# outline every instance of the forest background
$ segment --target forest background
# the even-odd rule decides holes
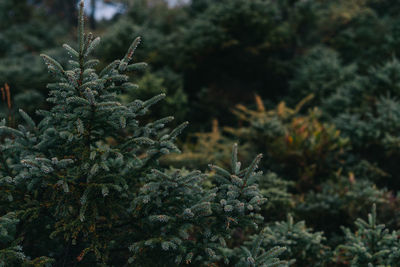
[[[350,232],[343,231],[343,226],[355,231],[356,218],[366,218],[375,203],[378,220],[391,230],[399,229],[400,225],[400,95],[400,63],[397,57],[400,53],[400,1],[390,0],[197,0],[170,3],[160,0],[143,0],[87,1],[87,20],[92,32],[102,38],[102,45],[94,53],[104,67],[115,58],[123,57],[128,43],[137,35],[143,38],[134,60],[148,62],[149,68],[133,76],[140,88],[127,89],[121,97],[121,101],[150,98],[160,93],[167,94],[164,104],[156,106],[145,118],[146,122],[173,114],[176,119],[170,126],[174,127],[183,121],[191,122],[177,141],[183,153],[164,156],[159,160],[164,167],[207,170],[208,163],[229,167],[232,144],[239,143],[239,159],[247,165],[259,153],[265,155],[259,167],[266,174],[260,182],[261,191],[268,200],[263,209],[265,223],[271,225],[269,244],[292,247],[283,258],[296,258],[298,266],[325,265],[329,263],[348,264],[345,243],[354,244]],[[1,113],[12,128],[23,120],[18,111],[20,107],[35,119],[37,109],[49,109],[52,105],[46,101],[49,91],[46,85],[53,80],[39,56],[42,51],[65,64],[69,59],[62,51],[62,43],[76,44],[78,3],[73,1],[43,0],[0,0],[0,84],[2,96]],[[284,228],[293,221],[305,221],[306,225],[298,225],[301,238],[293,243]],[[104,13],[100,7],[110,8],[116,13],[107,20],[96,19]]]

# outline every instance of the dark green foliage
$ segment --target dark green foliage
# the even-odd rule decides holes
[[[290,192],[293,187],[294,183],[283,179],[278,177],[276,173],[268,172],[260,178],[259,185],[262,193],[268,200],[263,207],[264,216],[267,221],[272,221],[280,219],[288,212],[294,207],[295,203],[293,196]]]
[[[207,117],[216,116],[225,122],[232,118],[228,111],[232,104],[251,98],[251,94],[242,94],[243,89],[259,92],[262,92],[267,84],[275,84],[267,90],[270,97],[276,97],[284,87],[280,81],[281,73],[286,71],[287,66],[279,60],[283,58],[289,53],[283,43],[290,42],[287,26],[282,20],[283,15],[276,2],[259,0],[253,1],[235,0],[233,1],[219,1],[209,5],[204,11],[199,14],[187,30],[183,38],[184,45],[183,50],[183,66],[185,70],[185,87],[193,100],[201,104],[196,110],[196,114],[191,115],[198,121],[202,121],[203,117],[197,114],[207,114]]]
[[[288,266],[289,263],[285,261],[282,261],[277,258],[276,257],[282,254],[286,249],[283,247],[276,247],[266,251],[262,247],[263,235],[258,235],[251,244],[249,241],[250,248],[244,247],[246,246],[241,247],[241,254],[243,254],[240,261],[236,266],[241,267],[255,266],[270,267],[281,267]]]
[[[165,80],[162,75],[155,75],[147,71],[137,82],[138,88],[134,87],[127,90],[125,95],[123,96],[123,100],[131,101],[135,99],[144,99],[148,98],[157,94],[164,93],[168,95],[163,106],[154,108],[151,112],[151,117],[158,117],[166,114],[170,114],[174,110],[174,116],[177,120],[182,119],[185,117],[187,110],[187,97],[180,86],[173,94],[169,94],[168,90],[165,87]],[[173,73],[169,73],[168,76],[173,76]]]
[[[50,15],[46,14],[45,9],[33,3],[33,1],[19,0],[2,0],[0,3],[0,84],[8,83],[11,87],[12,93],[16,106],[27,108],[26,103],[23,99],[29,98],[31,108],[30,112],[44,105],[44,97],[39,98],[35,96],[48,94],[45,88],[46,83],[50,81],[50,76],[46,73],[46,69],[42,62],[38,56],[40,52],[46,50],[53,55],[59,54],[60,49],[53,49],[57,44],[59,39],[65,38],[67,33],[67,27],[59,23],[55,23],[57,19]],[[30,98],[34,93],[35,97]],[[50,23],[53,27],[48,27]]]
[[[297,100],[303,98],[312,93],[314,96],[313,103],[321,104],[321,102],[326,101],[326,98],[334,95],[338,88],[347,82],[353,80],[357,68],[353,65],[349,66],[345,66],[342,64],[338,53],[331,49],[324,47],[315,47],[309,51],[302,57],[298,59],[298,63],[296,67],[294,79],[290,83],[291,92],[290,93],[290,98]],[[350,101],[348,97],[343,97],[343,101]],[[334,108],[338,108],[336,102]]]
[[[390,58],[386,63],[371,67],[366,74],[360,73],[354,64],[348,66],[341,64],[339,55],[331,50],[317,48],[311,52],[299,61],[299,68],[291,84],[294,96],[298,94],[313,93],[317,96],[312,103],[319,106],[323,112],[321,118],[334,124],[341,131],[341,135],[349,139],[350,146],[345,158],[347,164],[351,171],[358,168],[360,162],[365,163],[363,167],[373,171],[366,174],[381,186],[385,186],[397,190],[399,186],[396,179],[398,172],[397,164],[399,157],[396,147],[399,129],[398,108],[399,87],[398,83],[399,79],[400,64],[396,58]],[[392,177],[389,181],[386,177]]]
[[[384,190],[379,189],[372,183],[367,181],[351,180],[346,177],[342,177],[336,181],[332,181],[324,183],[320,192],[310,192],[301,198],[296,207],[296,213],[307,221],[311,225],[319,230],[323,230],[325,233],[329,233],[330,237],[334,237],[340,234],[341,225],[350,226],[357,217],[366,216],[366,211],[374,202],[381,208],[388,206],[391,200],[391,193]],[[394,208],[387,211],[387,216],[393,216]],[[332,238],[333,243],[338,242]]]
[[[331,178],[335,176],[335,172],[340,169],[340,161],[344,153],[348,148],[348,140],[342,137],[334,125],[322,122],[321,117],[321,112],[317,109],[309,110],[308,114],[304,115],[300,114],[301,108],[314,98],[312,94],[298,103],[295,108],[288,108],[283,101],[275,108],[267,111],[260,97],[256,96],[257,110],[251,110],[241,105],[237,105],[234,112],[238,118],[242,123],[242,127],[235,129],[227,128],[228,132],[240,140],[249,147],[250,154],[260,151],[266,151],[268,165],[264,169],[269,169],[277,173],[285,179],[295,181],[297,191],[301,192],[305,192],[318,186],[323,181]]]
[[[281,258],[289,260],[293,258],[292,262],[299,266],[304,266],[308,265],[317,266],[324,266],[329,260],[329,248],[324,244],[326,240],[322,232],[312,232],[312,229],[307,228],[304,221],[294,223],[293,217],[289,214],[287,217],[287,221],[277,222],[273,225],[268,227],[264,230],[264,234],[263,245],[268,248],[278,246],[286,247],[286,251],[282,254]]]
[[[399,228],[400,92],[400,64],[396,56],[400,51],[399,2],[389,0],[193,0],[189,4],[170,8],[163,0],[114,0],[106,3],[123,3],[126,8],[111,20],[98,23],[96,31],[107,41],[97,49],[100,39],[84,33],[82,9],[77,29],[78,41],[61,49],[53,46],[68,39],[76,7],[74,1],[4,0],[0,2],[0,86],[1,90],[0,131],[0,266],[289,266],[397,266],[399,261]],[[184,135],[181,140],[175,140],[186,125],[174,121],[171,114],[179,121],[190,120],[194,131],[208,129],[212,120],[212,131]],[[374,207],[368,223],[356,218],[364,218],[374,202],[384,226],[377,224]],[[136,52],[140,38],[127,45],[135,35],[141,35],[146,45]],[[46,73],[37,51],[45,51],[43,58],[51,75]],[[241,143],[240,154],[230,152],[233,143]],[[182,145],[184,154],[167,155],[178,150],[175,141]],[[58,80],[44,88],[52,75]],[[48,108],[34,114],[38,106]],[[42,103],[50,90],[47,104]],[[164,105],[154,105],[164,99]]]
[[[110,60],[121,53],[123,45],[130,37],[133,32],[140,32],[151,45],[139,55],[144,58],[157,70],[167,69],[177,77],[172,84],[164,84],[173,93],[178,87],[172,85],[179,82],[194,107],[188,114],[196,122],[195,129],[204,129],[203,123],[218,115],[222,123],[232,123],[233,118],[229,112],[233,102],[250,103],[252,95],[248,92],[254,92],[275,103],[282,98],[289,98],[290,103],[296,103],[311,92],[306,88],[308,82],[317,95],[316,99],[334,91],[342,82],[351,80],[354,72],[367,73],[371,66],[376,66],[389,60],[398,53],[398,28],[399,20],[391,11],[398,8],[398,4],[393,2],[390,9],[381,8],[388,6],[388,1],[379,1],[369,0],[363,1],[349,0],[319,1],[225,0],[215,1],[201,0],[193,1],[187,6],[168,9],[163,1],[132,0],[126,13],[107,31],[106,36],[109,46],[105,46],[102,54]],[[310,62],[310,55],[304,60],[303,54],[311,55],[318,60]],[[306,75],[299,79],[299,74]]]
[[[159,137],[159,130],[172,119],[168,117],[140,126],[137,117],[145,114],[148,108],[163,98],[162,94],[145,101],[136,100],[125,106],[119,103],[116,95],[122,88],[133,87],[124,73],[129,66],[134,50],[141,39],[136,39],[123,59],[114,62],[97,74],[87,56],[92,48],[99,42],[90,35],[83,35],[83,15],[81,13],[78,52],[68,46],[64,46],[72,56],[71,69],[64,69],[57,61],[46,55],[42,56],[50,72],[58,77],[59,83],[49,84],[50,94],[48,101],[54,103],[54,107],[49,111],[38,112],[44,117],[38,125],[22,110],[20,112],[28,127],[20,125],[18,130],[2,126],[1,133],[13,136],[5,140],[3,151],[8,159],[3,170],[10,176],[9,180],[15,185],[12,195],[17,193],[16,189],[27,196],[21,200],[15,195],[13,205],[17,206],[17,215],[23,220],[26,233],[24,241],[29,253],[41,253],[54,256],[61,263],[71,262],[70,249],[79,254],[74,256],[78,262],[87,259],[86,254],[94,253],[98,262],[108,262],[110,250],[120,245],[119,230],[113,231],[115,226],[129,222],[128,206],[135,194],[132,190],[140,183],[140,177],[160,155],[178,150],[172,142],[186,124],[180,126],[170,133]],[[59,244],[50,251],[48,247],[42,247],[40,242],[46,242],[46,237],[54,240]],[[40,223],[46,225],[48,230],[41,232],[34,231],[39,221],[35,218],[40,218]],[[39,244],[33,248],[29,244],[40,239]]]
[[[155,92],[167,92],[166,101],[167,103],[161,107],[153,110],[151,116],[156,119],[159,116],[166,116],[174,113],[177,120],[185,119],[188,110],[187,99],[187,92],[183,90],[183,83],[182,76],[176,69],[180,52],[176,52],[177,46],[176,39],[179,38],[180,30],[187,19],[187,14],[180,9],[169,9],[167,5],[162,1],[156,1],[152,4],[145,0],[132,0],[130,4],[132,8],[128,9],[126,15],[122,17],[109,28],[104,36],[105,44],[99,50],[99,54],[103,60],[109,61],[122,56],[122,52],[126,43],[130,41],[132,35],[141,35],[147,45],[137,53],[137,58],[150,64],[154,71],[145,74],[138,83],[142,89],[128,92],[129,97],[140,98],[145,97]],[[171,65],[165,64],[170,61]]]
[[[57,82],[48,85],[50,92],[47,101],[54,104],[49,111],[40,110],[36,113],[42,117],[38,124],[22,109],[18,110],[25,123],[17,128],[8,127],[3,119],[0,132],[3,137],[1,149],[2,162],[1,169],[1,212],[8,215],[1,217],[3,239],[6,243],[5,250],[1,250],[4,261],[22,263],[25,259],[21,251],[33,258],[44,255],[53,259],[39,258],[41,266],[54,262],[55,266],[89,265],[170,266],[176,264],[191,264],[201,266],[222,261],[228,264],[236,246],[242,244],[245,239],[231,241],[233,234],[243,229],[254,232],[263,221],[260,211],[266,199],[262,196],[257,183],[262,173],[257,171],[261,156],[257,156],[247,168],[242,168],[237,156],[237,145],[233,147],[231,172],[211,164],[212,173],[207,187],[204,183],[206,176],[197,171],[182,174],[179,170],[166,172],[158,165],[158,160],[162,155],[179,151],[174,142],[188,123],[184,123],[171,130],[166,130],[164,126],[174,118],[166,117],[146,123],[141,122],[141,117],[145,116],[151,107],[164,98],[162,93],[144,101],[136,99],[124,105],[119,102],[118,95],[124,90],[130,90],[138,86],[129,81],[128,71],[138,70],[143,64],[132,63],[135,50],[140,42],[140,38],[135,39],[122,59],[114,61],[98,72],[94,68],[98,61],[88,58],[100,39],[84,33],[83,0],[80,5],[77,49],[64,45],[71,58],[67,68],[48,55],[41,55],[51,74],[57,78]],[[266,255],[262,252],[259,264],[280,263],[276,257],[282,249],[277,249]],[[13,239],[20,240],[22,248],[17,247]]]
[[[153,264],[157,266],[168,266],[184,263],[192,263],[196,265],[214,262],[221,259],[229,263],[227,242],[238,228],[244,228],[248,226],[257,228],[256,222],[262,222],[262,217],[258,214],[260,207],[265,201],[259,191],[256,183],[259,173],[255,173],[260,157],[257,157],[249,167],[241,170],[240,162],[236,162],[237,154],[237,147],[234,147],[233,152],[232,173],[217,166],[210,166],[217,173],[210,178],[216,183],[216,187],[208,190],[202,187],[205,176],[197,171],[182,175],[178,170],[169,175],[155,170],[152,175],[147,176],[146,183],[141,187],[139,195],[134,200],[131,207],[135,221],[135,227],[140,234],[139,241],[134,243],[130,248],[134,255],[129,259],[133,263],[149,266]],[[164,255],[159,260],[152,258],[153,254]]]
[[[368,216],[368,221],[364,221],[363,219],[357,219],[355,223],[357,230],[354,234],[349,228],[343,228],[346,243],[337,247],[338,261],[349,261],[351,266],[396,266],[400,260],[399,242],[398,233],[395,231],[391,232],[386,228],[384,224],[377,224],[376,207],[374,204],[371,212]]]
[[[16,232],[16,225],[18,221],[13,213],[8,213],[0,218],[0,236],[1,244],[0,242],[1,247],[0,252],[0,266],[6,266],[6,264],[14,265],[21,264],[25,260],[26,256],[22,252],[20,247],[19,247],[14,240]]]
[[[55,260],[45,257],[40,257],[32,260],[23,253],[22,248],[19,244],[21,240],[15,239],[16,233],[17,231],[16,226],[19,221],[16,217],[15,213],[10,212],[0,218],[0,266],[34,266],[49,267],[53,265]]]

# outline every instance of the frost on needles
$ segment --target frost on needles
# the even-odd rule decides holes
[[[182,124],[171,131],[164,128],[173,118],[167,117],[144,124],[140,119],[155,104],[166,96],[161,94],[147,100],[138,100],[125,104],[121,103],[118,96],[122,91],[138,87],[129,81],[128,73],[143,70],[145,63],[133,63],[134,53],[140,42],[140,37],[135,39],[122,59],[114,61],[100,71],[95,68],[99,61],[89,57],[101,40],[84,33],[83,0],[80,4],[78,31],[78,47],[63,46],[71,58],[67,68],[48,55],[41,55],[50,72],[54,75],[56,82],[48,85],[50,109],[36,111],[43,118],[37,123],[21,109],[19,114],[26,121],[16,129],[8,127],[4,119],[0,128],[2,139],[0,155],[1,169],[0,227],[2,239],[0,243],[0,267],[11,263],[15,266],[87,266],[91,264],[98,266],[168,266],[187,265],[200,266],[222,262],[232,265],[249,266],[282,266],[287,264],[276,258],[285,248],[275,248],[269,252],[259,248],[260,238],[248,248],[244,247],[234,254],[235,244],[232,239],[233,233],[241,229],[252,229],[253,233],[257,233],[257,223],[263,221],[259,211],[265,200],[258,189],[257,180],[260,175],[256,170],[261,157],[257,157],[249,167],[243,169],[237,161],[237,147],[233,148],[231,172],[211,165],[212,175],[205,175],[198,171],[166,170],[159,166],[158,160],[162,155],[179,151],[174,142],[187,123]]]

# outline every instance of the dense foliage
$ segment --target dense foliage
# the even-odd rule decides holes
[[[93,68],[99,61],[88,57],[100,41],[91,34],[84,34],[83,2],[81,2],[78,30],[78,49],[63,45],[71,57],[68,70],[50,56],[41,54],[49,70],[59,81],[48,85],[50,91],[48,101],[54,104],[50,111],[37,111],[44,118],[37,124],[23,109],[19,111],[26,125],[19,125],[17,129],[7,127],[4,119],[0,130],[4,137],[2,148],[2,201],[1,210],[5,215],[1,217],[4,247],[1,251],[2,265],[16,264],[29,264],[30,257],[46,255],[37,259],[35,264],[40,266],[81,264],[116,265],[168,266],[184,263],[198,266],[223,260],[227,264],[232,257],[234,246],[228,243],[236,229],[257,229],[263,218],[259,213],[265,200],[258,189],[257,181],[261,173],[255,172],[262,155],[257,156],[248,168],[242,168],[237,159],[237,146],[233,147],[231,172],[216,166],[210,166],[216,173],[208,179],[215,185],[211,187],[202,186],[206,177],[197,170],[183,175],[179,169],[167,174],[156,162],[161,155],[178,150],[173,142],[187,123],[182,124],[171,131],[162,131],[166,124],[174,118],[167,117],[144,124],[138,120],[154,105],[164,97],[163,93],[145,101],[135,100],[123,106],[118,100],[117,95],[122,89],[137,87],[128,81],[126,72],[138,70],[146,66],[142,63],[130,64],[141,38],[135,39],[122,59],[113,61],[98,74]],[[267,266],[285,263],[276,258],[285,248],[273,248],[272,252],[263,252],[257,261]],[[257,247],[255,253],[245,257],[245,263],[259,254]],[[17,232],[16,225],[18,221],[22,227]]]
[[[27,1],[0,0],[0,99],[1,103],[0,148],[0,266],[383,266],[398,266],[400,259],[399,161],[400,157],[400,63],[398,59],[400,40],[399,2],[387,0],[193,0],[187,4],[171,7],[163,0],[133,0],[105,1],[109,4],[122,3],[124,10],[111,20],[93,24],[93,1],[89,21],[103,40],[84,33],[84,12],[81,4],[78,24],[72,21],[78,8],[72,1]],[[126,46],[137,35],[143,36],[134,40],[126,53]],[[67,53],[57,46],[65,41],[72,45],[62,45]],[[77,33],[78,40],[70,40],[71,33]],[[145,43],[136,52],[141,39]]]

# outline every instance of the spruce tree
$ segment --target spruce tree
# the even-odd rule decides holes
[[[3,139],[0,152],[1,172],[0,226],[6,239],[10,239],[4,250],[0,250],[0,260],[11,250],[16,261],[24,251],[28,260],[44,255],[49,258],[39,258],[37,266],[45,266],[53,261],[56,266],[90,265],[109,266],[170,266],[188,264],[199,266],[221,262],[235,264],[234,249],[236,245],[230,240],[234,232],[240,229],[255,229],[263,219],[259,212],[265,200],[258,189],[257,181],[261,173],[256,171],[261,157],[257,156],[248,168],[242,168],[237,159],[237,146],[233,148],[231,172],[216,166],[210,166],[214,175],[206,176],[197,171],[186,173],[178,170],[172,173],[161,168],[158,163],[159,156],[179,150],[173,142],[188,123],[184,123],[171,131],[164,128],[173,118],[168,116],[145,124],[141,119],[151,107],[165,97],[162,93],[145,101],[135,100],[126,105],[120,104],[118,96],[122,91],[134,89],[136,85],[130,82],[127,73],[145,68],[145,63],[132,63],[134,53],[140,42],[140,37],[135,39],[122,59],[114,61],[99,72],[94,69],[99,60],[89,58],[91,53],[99,43],[100,39],[84,33],[83,0],[80,5],[78,27],[78,47],[64,46],[70,56],[69,67],[65,68],[49,55],[41,55],[50,72],[58,81],[48,85],[50,91],[48,100],[53,106],[49,111],[41,110],[36,113],[44,118],[37,124],[24,110],[18,111],[26,123],[15,129],[7,126],[4,119],[0,130]],[[262,259],[255,259],[266,266],[274,266],[282,263],[275,257],[284,249],[276,248],[266,255],[257,250],[252,257],[261,255]],[[212,183],[204,186],[205,179]],[[246,261],[253,263],[250,255]],[[14,248],[19,243],[22,249]]]
[[[374,203],[370,214],[368,214],[368,221],[358,218],[355,223],[357,229],[354,234],[350,229],[342,227],[345,235],[345,244],[339,245],[336,250],[338,262],[349,262],[351,266],[397,266],[400,260],[400,243],[397,231],[390,232],[385,226],[384,224],[377,224],[376,206]]]
[[[258,188],[257,181],[262,173],[255,172],[261,157],[257,156],[249,167],[241,169],[241,164],[237,160],[237,145],[233,146],[231,171],[213,165],[209,167],[214,171],[210,181],[216,186],[208,189],[201,186],[206,177],[199,172],[195,171],[185,174],[178,170],[170,174],[156,170],[151,174],[147,176],[147,181],[141,188],[131,207],[135,220],[135,227],[140,233],[140,239],[129,247],[133,254],[129,261],[140,266],[172,266],[192,263],[197,267],[222,261],[231,265],[235,265],[237,260],[243,261],[243,259],[237,259],[233,248],[230,243],[238,240],[230,240],[232,235],[238,230],[249,229],[257,229],[259,224],[263,222],[263,218],[259,213],[262,205],[266,200],[262,196]],[[265,255],[265,251],[260,255],[256,251],[250,257],[261,257],[265,260],[260,261],[260,266],[275,266],[286,263],[278,260],[275,256],[281,254],[285,249],[275,247]],[[162,255],[156,259],[151,255]],[[248,259],[250,266],[252,261]]]
[[[329,248],[324,244],[326,240],[322,232],[313,232],[312,228],[307,228],[304,221],[294,222],[293,217],[288,213],[286,221],[279,222],[275,222],[275,224],[265,228],[264,233],[263,245],[267,248],[278,246],[286,247],[286,250],[282,256],[282,258],[290,259],[293,264],[295,261],[297,266],[325,266],[329,258]]]

